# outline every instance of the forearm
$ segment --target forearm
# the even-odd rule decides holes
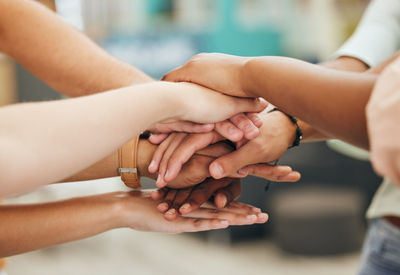
[[[4,205],[0,206],[0,257],[4,257],[30,251],[92,236],[117,227],[122,227],[122,223],[119,213],[121,209],[118,193],[112,193],[101,195],[78,198],[57,202],[27,205]]]
[[[365,107],[378,76],[372,74],[352,73],[323,68],[308,63],[287,58],[271,57],[264,57],[250,60],[245,64],[243,76],[244,88],[251,95],[264,97],[270,102],[284,111],[296,116],[310,124],[322,133],[330,137],[339,138],[361,147],[368,148],[368,140],[366,128]]]
[[[65,22],[57,15],[33,1],[19,0],[8,1],[0,0],[0,50],[7,54],[55,89],[69,96],[81,96],[127,86],[134,84],[150,81],[150,77],[133,67],[114,58],[99,47],[84,35]]]
[[[119,166],[119,160],[117,150],[110,155],[103,159],[86,169],[64,180],[64,182],[83,181],[103,178],[114,177],[119,176],[118,170]],[[157,174],[150,174],[148,171],[148,167],[150,163],[157,146],[152,144],[147,140],[139,140],[138,149],[138,169],[140,177],[146,177],[156,179]]]
[[[53,183],[65,178],[91,165],[110,154],[123,144],[155,123],[173,116],[173,112],[179,112],[180,107],[174,105],[173,93],[162,83],[151,83],[126,88],[97,95],[52,102],[21,104],[0,108],[0,152],[0,165],[1,169],[0,180],[2,184],[1,195],[10,194],[45,184]]]
[[[345,56],[332,60],[318,64],[323,67],[333,69],[352,72],[362,72],[367,71],[368,67],[365,63],[358,59],[352,57]],[[309,142],[320,141],[325,140],[330,138],[311,126],[311,125],[305,122],[300,120],[299,125],[303,132],[303,142]]]

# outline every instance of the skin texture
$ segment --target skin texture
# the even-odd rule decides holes
[[[164,95],[170,89],[161,84],[151,83],[152,79],[135,68],[110,56],[83,35],[69,26],[57,16],[33,1],[16,0],[12,1],[0,0],[0,50],[14,59],[55,89],[71,97],[84,96],[141,83],[150,83],[139,91],[137,87],[113,92],[103,96],[36,104],[22,104],[0,109],[1,117],[11,117],[15,120],[0,121],[2,150],[1,167],[14,168],[2,171],[1,183],[8,182],[10,186],[2,187],[2,195],[18,192],[42,184],[53,182],[88,166],[106,155],[141,130],[124,126],[126,131],[120,131],[119,125],[132,114],[132,101],[145,105],[143,94],[151,91],[157,102],[158,94],[163,106],[167,106],[185,112],[186,103],[169,102]],[[67,201],[34,205],[2,206],[0,212],[2,226],[0,255],[10,255],[89,236],[117,227],[126,226],[139,230],[171,232],[192,231],[221,228],[221,224],[215,225],[215,217],[231,219],[235,216],[218,216],[219,212],[206,210],[196,214],[206,218],[204,222],[199,220],[181,219],[179,223],[168,224],[156,210],[154,203],[149,197],[148,193],[118,193],[84,198],[78,198]],[[215,128],[214,124],[201,125],[188,121],[189,117],[183,115],[180,121],[174,121],[174,116],[161,122],[162,116],[145,127],[150,130],[163,133],[173,131],[206,132]],[[253,127],[253,131],[243,132],[232,123],[227,125],[234,128],[237,136],[244,135],[249,137],[257,135],[255,116],[248,115],[247,124]],[[118,110],[109,110],[105,102],[109,102],[113,105],[125,101],[129,109],[120,105]],[[152,121],[152,116],[157,114],[144,107],[147,118],[140,117],[140,121]],[[143,207],[131,224],[124,223],[127,219],[132,220],[132,213]],[[120,137],[116,138],[102,132],[107,128],[109,132],[119,133]],[[97,145],[88,140],[94,137],[97,142],[101,138]],[[107,173],[98,170],[96,178]],[[106,126],[102,131],[98,125],[99,121]],[[117,124],[111,123],[112,117],[116,118]],[[191,89],[187,85],[183,90],[187,91]],[[29,228],[29,234],[21,228]],[[36,140],[39,131],[43,134]],[[81,124],[83,116],[87,121]],[[75,175],[75,179],[79,181],[79,175]],[[178,87],[169,87],[176,91]],[[12,174],[22,176],[14,178]],[[123,213],[125,217],[116,215]],[[157,104],[151,103],[157,109]]]
[[[126,227],[137,230],[171,233],[190,232],[224,228],[230,225],[245,225],[267,222],[268,215],[248,205],[235,203],[226,208],[217,210],[213,204],[206,203],[211,196],[218,191],[227,194],[238,194],[237,189],[241,184],[215,180],[211,182],[207,181],[196,186],[198,191],[187,195],[182,203],[189,202],[193,203],[193,207],[179,216],[163,215],[158,208],[161,201],[155,198],[153,192],[145,191],[120,192],[72,199],[63,201],[28,205],[8,205],[0,206],[0,257],[13,255],[37,249],[51,246],[88,237],[116,228]],[[65,180],[67,181],[80,181],[107,177],[118,176],[118,154],[115,152],[88,168]],[[140,140],[138,148],[138,164],[139,174],[143,177],[156,178],[146,170],[157,147],[145,140]],[[194,171],[199,171],[202,163],[208,163],[214,159],[203,155],[198,155],[188,167],[182,171],[181,176],[175,179],[190,182],[195,181]],[[225,150],[223,146],[214,145],[214,148],[208,149],[216,154]],[[203,165],[205,168],[203,173],[208,173],[207,165]],[[220,186],[220,191],[214,188]],[[206,189],[208,192],[199,192]]]
[[[300,118],[328,137],[338,138],[363,148],[368,148],[368,139],[366,129],[365,107],[377,78],[376,74],[349,72],[331,69],[297,60],[281,57],[267,57],[245,58],[216,54],[202,54],[194,57],[186,64],[166,75],[165,80],[172,81],[190,81],[231,95],[247,97],[252,96],[265,98],[269,102],[290,114]],[[224,82],[217,79],[231,80],[225,88]],[[340,112],[337,110],[340,105]]]
[[[227,206],[240,196],[241,190],[240,182],[231,179],[227,181],[226,179],[209,181],[210,174],[208,168],[211,162],[216,158],[231,151],[233,149],[224,143],[218,143],[199,151],[183,166],[182,170],[176,178],[172,181],[172,185],[179,187],[179,192],[175,189],[165,188],[152,192],[152,198],[160,204],[167,203],[162,206],[158,205],[159,212],[165,213],[171,207],[176,210],[181,206],[187,204],[191,207],[186,209],[180,214],[188,214],[197,209],[208,201],[212,201],[214,206],[220,209]],[[118,176],[117,170],[119,166],[118,159],[118,152],[114,153],[86,169],[64,180],[70,182]],[[157,173],[151,173],[147,169],[157,147],[146,140],[140,140],[138,147],[138,167],[140,176],[155,179],[157,178]],[[261,223],[266,222],[268,217],[265,213],[261,213],[260,209],[256,209],[251,206],[241,204],[235,207],[249,210],[248,215],[257,215],[256,223]],[[172,217],[168,214],[164,215],[166,219],[176,218],[176,212]],[[182,194],[179,196],[174,196],[178,193]]]
[[[53,102],[21,104],[0,108],[0,149],[2,153],[0,157],[1,170],[0,177],[2,184],[0,195],[3,196],[27,190],[42,185],[56,182],[85,168],[108,155],[130,139],[157,123],[180,121],[193,121],[199,123],[212,123],[223,120],[243,111],[260,111],[264,109],[264,104],[257,100],[247,99],[240,100],[224,96],[202,87],[189,84],[174,84],[158,82],[145,84],[137,85],[101,94]],[[215,108],[219,111],[211,112],[207,111]],[[22,169],[26,173],[18,173]]]
[[[230,225],[253,224],[256,220],[255,215],[249,214],[246,208],[242,207],[219,210],[214,209],[212,205],[205,205],[188,215],[178,217],[172,222],[166,220],[156,207],[158,203],[151,198],[148,191],[134,191],[130,192],[119,192],[71,199],[63,201],[38,204],[22,205],[6,205],[0,206],[0,257],[4,257],[89,237],[112,229],[125,227],[142,231],[172,233],[191,232],[225,228]]]
[[[290,121],[286,115],[280,112],[273,112],[261,114],[263,125],[260,129],[260,136],[252,140],[248,140],[244,139],[236,144],[237,149],[232,153],[223,155],[211,163],[209,170],[211,176],[217,179],[228,177],[235,177],[242,178],[251,174],[271,180],[285,182],[294,182],[300,180],[300,174],[297,172],[293,172],[291,168],[286,166],[273,166],[265,164],[272,162],[279,158],[286,152],[287,148],[293,144],[295,137],[296,126]],[[171,186],[169,183],[178,175],[181,170],[182,165],[195,153],[199,150],[222,139],[216,132],[189,135],[183,134],[170,135],[169,140],[164,141],[158,148],[153,157],[152,166],[148,169],[154,172],[158,170],[160,175],[164,180],[158,180],[158,187]]]
[[[83,96],[119,88],[154,81],[151,78],[136,68],[111,56],[85,36],[70,26],[58,16],[41,5],[31,1],[20,0],[10,1],[1,0],[0,5],[0,50],[14,59],[34,74],[56,90],[71,97]],[[257,116],[249,112],[245,118],[245,122],[237,126],[229,120],[216,125],[222,135],[231,140],[241,139],[243,135],[249,138],[258,134]],[[206,132],[213,129],[215,125],[200,125],[189,122],[182,122],[165,125],[157,125],[149,130],[159,133],[167,133],[172,131],[193,132]]]
[[[100,96],[86,97],[81,99],[16,105],[0,109],[1,117],[13,118],[0,121],[1,128],[0,139],[5,148],[1,148],[4,153],[0,157],[1,167],[10,164],[14,170],[6,169],[1,171],[1,182],[6,184],[0,195],[14,194],[22,190],[26,191],[39,185],[51,183],[73,174],[109,154],[136,134],[147,129],[163,132],[176,131],[205,132],[214,129],[214,124],[200,126],[194,123],[187,114],[196,112],[196,106],[190,106],[190,86],[181,87],[181,95],[176,94],[176,87],[168,87],[160,83],[154,82],[143,86],[127,88]],[[18,0],[12,1],[0,0],[0,50],[16,60],[52,87],[69,96],[82,96],[128,86],[134,84],[151,82],[150,78],[135,68],[113,58],[80,33],[67,24],[55,14],[33,1]],[[46,172],[47,176],[40,173],[45,163],[55,164],[61,159],[65,160],[66,164],[48,168]],[[93,140],[101,135],[102,142],[97,143],[98,149],[89,139]],[[126,127],[125,118],[136,118],[128,120],[136,126]],[[207,113],[203,106],[199,105],[203,117]],[[30,170],[25,173],[18,173],[22,167]],[[231,124],[239,134],[243,134],[241,130]],[[102,121],[102,130],[97,126]],[[177,97],[181,97],[180,102],[176,102]],[[214,97],[210,91],[210,100]],[[256,110],[246,110],[252,112],[259,112]],[[24,178],[23,174],[30,179]]]

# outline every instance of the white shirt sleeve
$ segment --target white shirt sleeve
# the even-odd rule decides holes
[[[373,0],[368,7],[355,32],[352,36],[334,55],[335,58],[342,56],[350,56],[361,60],[368,65],[372,67],[377,65],[391,56],[400,48],[400,0]]]

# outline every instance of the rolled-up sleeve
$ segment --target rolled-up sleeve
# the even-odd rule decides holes
[[[350,56],[361,60],[369,66],[373,67],[390,57],[400,48],[400,0],[374,0],[369,5],[355,32],[333,56],[335,58],[342,56]]]

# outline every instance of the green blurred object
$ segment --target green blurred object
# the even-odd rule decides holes
[[[239,0],[217,0],[218,22],[216,28],[204,37],[206,42],[205,51],[211,52],[219,52],[236,55],[247,56],[276,55],[282,55],[283,53],[281,34],[278,30],[273,29],[266,26],[261,26],[256,29],[243,29],[236,18]]]

